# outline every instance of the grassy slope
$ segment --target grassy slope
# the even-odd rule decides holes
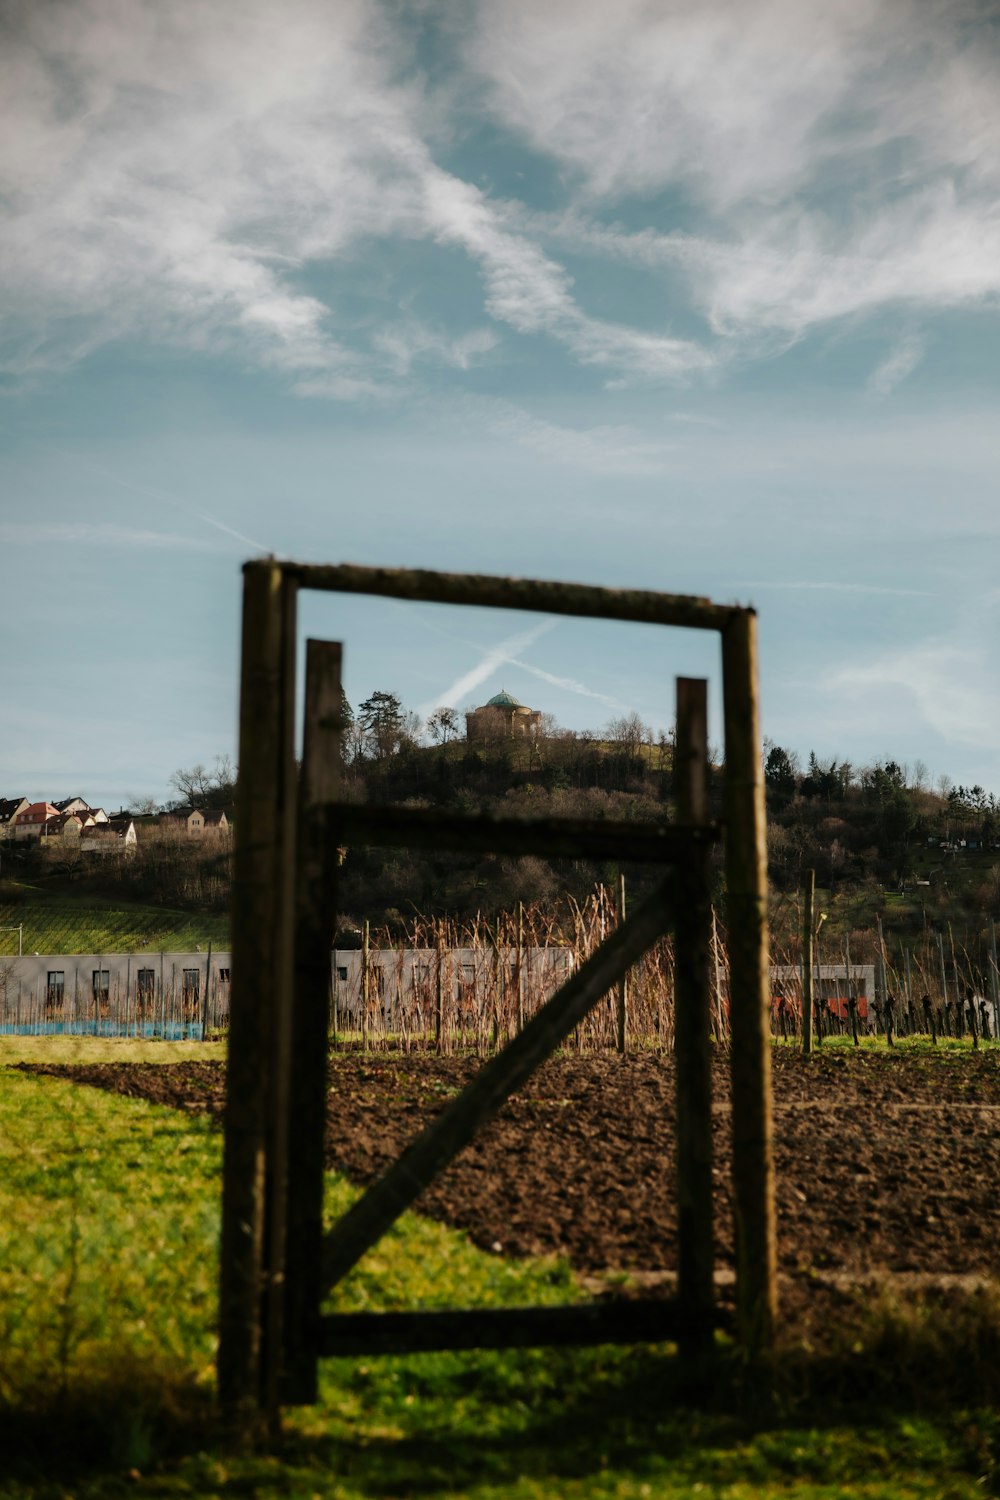
[[[285,1444],[272,1456],[226,1454],[212,1431],[211,1401],[220,1139],[203,1120],[0,1067],[0,1422],[5,1496],[240,1495],[487,1497],[663,1496],[792,1497],[813,1500],[848,1494],[878,1500],[982,1495],[997,1478],[988,1419],[948,1408],[923,1416],[894,1403],[869,1403],[859,1424],[836,1403],[756,1424],[722,1407],[695,1412],[680,1400],[675,1363],[667,1349],[453,1355],[328,1363],[320,1406],[290,1414]],[[459,1235],[410,1216],[343,1286],[338,1306],[569,1301],[575,1294],[568,1272],[556,1263],[510,1263],[474,1249]],[[190,1047],[159,1044],[144,1051],[159,1060],[192,1055]],[[341,1211],[352,1191],[331,1177],[329,1213]],[[72,1043],[76,1057],[107,1056],[109,1044]]]
[[[116,900],[112,902],[90,892],[78,894],[64,890],[47,891],[39,887],[22,887],[23,900],[0,904],[0,928],[11,928],[23,923],[23,948],[26,953],[101,953],[154,951],[193,951],[211,941],[217,949],[229,949],[228,916],[186,912]],[[0,931],[0,955],[16,955],[19,946],[17,931]]]

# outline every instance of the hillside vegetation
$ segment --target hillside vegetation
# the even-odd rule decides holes
[[[861,768],[811,755],[804,769],[784,747],[764,745],[774,946],[794,946],[799,928],[798,895],[806,869],[815,869],[827,943],[874,931],[880,920],[887,940],[914,946],[939,931],[967,950],[986,951],[993,919],[1000,915],[1000,807],[982,787],[955,787],[944,777],[933,788],[922,765],[908,768],[891,761]],[[550,724],[534,740],[497,736],[474,745],[457,736],[457,718],[442,709],[430,727],[439,739],[434,746],[417,743],[411,721],[392,694],[376,694],[355,717],[345,705],[350,727],[344,743],[343,792],[345,799],[517,816],[570,816],[644,822],[673,816],[672,743],[666,735],[655,741],[636,716],[610,723],[600,736],[563,733]],[[18,875],[38,889],[0,907],[3,926],[26,920],[25,947],[56,941],[67,951],[99,928],[106,948],[224,941],[229,898],[228,849],[157,838],[142,826],[136,855],[102,862],[101,869],[24,854]],[[618,866],[589,860],[549,860],[351,847],[341,865],[338,903],[345,926],[368,921],[403,938],[416,915],[490,920],[524,901],[572,923],[571,898],[581,904],[598,884],[616,881]],[[179,781],[232,811],[232,773],[225,777],[178,773]],[[659,876],[657,869],[625,867],[631,901],[641,898]],[[715,902],[724,921],[725,887],[721,856],[715,856]],[[716,765],[712,779],[713,811],[721,816],[721,770]],[[96,920],[76,927],[74,914],[90,906]]]

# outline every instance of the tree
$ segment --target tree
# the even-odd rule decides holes
[[[652,730],[641,719],[637,712],[633,711],[627,715],[611,720],[606,727],[605,734],[607,740],[628,757],[634,759],[638,757],[644,744],[652,741]]]
[[[769,790],[781,797],[789,797],[794,793],[796,785],[796,773],[793,757],[781,746],[773,745],[767,755],[764,768],[765,782]]]
[[[179,769],[170,776],[169,783],[177,792],[180,805],[190,807],[222,808],[231,804],[235,799],[237,772],[229,755],[216,755],[214,769],[208,770],[200,762],[188,770]]]
[[[454,708],[446,705],[440,705],[430,716],[427,721],[426,727],[434,742],[443,746],[458,735],[460,724],[458,715]]]
[[[377,691],[359,706],[357,721],[364,736],[363,741],[365,751],[372,760],[381,761],[388,759],[399,750],[405,727],[402,705],[398,696],[392,692]]]

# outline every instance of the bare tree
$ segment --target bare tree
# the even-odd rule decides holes
[[[441,705],[431,714],[426,723],[426,728],[435,743],[444,745],[458,736],[460,724],[458,715],[454,708],[446,705]]]
[[[618,750],[632,758],[638,757],[644,744],[652,741],[652,730],[641,718],[635,710],[627,715],[611,720],[606,727],[605,736]]]

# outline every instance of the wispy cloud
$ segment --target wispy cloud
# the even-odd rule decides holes
[[[917,0],[863,0],[818,11],[783,0],[708,0],[699,6],[625,0],[611,12],[598,0],[558,0],[541,8],[527,0],[495,0],[480,5],[466,44],[469,61],[485,80],[487,105],[539,151],[554,155],[576,174],[581,188],[570,205],[547,215],[511,205],[511,217],[543,242],[681,276],[724,348],[715,347],[716,364],[726,364],[725,345],[763,354],[825,322],[900,304],[918,312],[990,301],[1000,290],[1000,97],[994,84],[1000,61],[1000,35],[975,3],[928,7]],[[650,197],[679,188],[690,205],[682,230],[637,225],[631,203],[628,226],[607,217],[612,204],[637,193]]]
[[[270,0],[220,0],[208,8],[177,0],[11,0],[0,23],[0,137],[18,144],[0,163],[2,285],[10,311],[0,365],[14,381],[39,380],[118,338],[139,336],[271,370],[301,396],[359,402],[399,396],[429,364],[459,383],[480,360],[504,357],[510,341],[542,338],[615,389],[639,380],[716,379],[734,357],[764,357],[824,323],[902,306],[912,314],[989,302],[1000,293],[1000,38],[975,0],[928,6],[917,0],[859,0],[819,10],[787,0],[644,1],[482,0],[459,19],[445,7],[422,7],[429,42],[449,54],[448,83],[424,67],[402,8],[354,0],[287,0],[278,28]],[[546,171],[559,171],[559,212],[532,213],[440,163],[485,109],[516,134]],[[478,305],[450,303],[440,325],[411,311],[400,289],[407,248],[417,241],[449,276],[456,250],[479,274]],[[641,318],[618,320],[574,283],[571,258],[584,254],[662,274],[662,297],[643,284]],[[391,249],[366,287],[365,315],[352,315],[328,289],[330,268],[363,277],[370,246]],[[885,392],[917,366],[919,330],[876,370],[871,389]]]
[[[900,647],[858,657],[825,674],[824,693],[863,712],[874,710],[883,722],[893,711],[893,694],[897,695],[901,718],[911,706],[924,724],[936,732],[947,745],[975,747],[994,755],[1000,736],[1000,703],[994,690],[992,652],[997,630],[998,595],[990,593],[969,600],[951,631],[937,632]]]
[[[904,588],[856,582],[812,580],[774,581],[745,583],[735,586],[741,590],[777,591],[835,592],[862,595],[880,596],[919,597],[928,598],[939,597],[934,591]]]
[[[0,542],[10,545],[28,545],[36,547],[70,545],[204,552],[217,552],[217,548],[206,540],[178,534],[105,523],[36,523],[1,522],[0,527]]]
[[[670,443],[645,439],[628,425],[598,425],[580,428],[537,418],[511,402],[494,400],[465,403],[463,408],[471,417],[480,416],[490,431],[558,464],[597,474],[642,476],[662,473],[674,449]]]
[[[907,378],[923,359],[926,345],[923,338],[915,334],[908,334],[901,338],[869,377],[868,388],[872,393],[882,397],[888,396],[895,387]]]

